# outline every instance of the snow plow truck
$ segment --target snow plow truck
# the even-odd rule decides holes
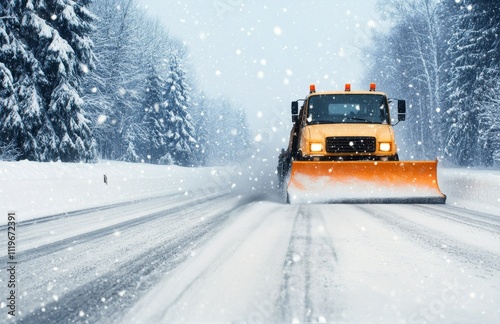
[[[397,99],[389,99],[385,93],[376,91],[376,85],[372,83],[367,91],[351,91],[351,85],[346,83],[344,91],[316,92],[315,85],[310,85],[309,95],[304,99],[293,101],[291,105],[292,125],[288,148],[281,151],[277,169],[279,187],[288,203],[407,203],[444,204],[447,198],[439,189],[437,179],[437,161],[400,161],[389,107],[397,108],[397,123],[405,120],[406,110],[406,101]],[[302,104],[299,111],[299,100]]]

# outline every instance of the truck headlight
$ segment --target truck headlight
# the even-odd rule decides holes
[[[322,151],[323,147],[322,149],[322,144],[320,143],[311,143],[310,146],[310,151],[313,152],[318,152]]]
[[[387,152],[391,150],[391,144],[389,143],[380,143],[379,146],[380,151],[382,151]]]

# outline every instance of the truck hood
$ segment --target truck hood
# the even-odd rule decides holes
[[[326,137],[341,136],[365,136],[376,137],[380,141],[386,141],[391,142],[394,138],[394,134],[390,125],[384,124],[324,124],[310,125],[306,126],[306,134],[310,141],[314,141],[323,142]]]

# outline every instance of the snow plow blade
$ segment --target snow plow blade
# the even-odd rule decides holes
[[[419,204],[444,204],[447,198],[439,189],[437,179],[437,160],[435,161],[293,161],[287,191],[287,198],[290,203],[394,203]]]

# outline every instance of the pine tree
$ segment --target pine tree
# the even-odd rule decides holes
[[[4,62],[2,68],[2,87],[0,91],[0,101],[2,101],[0,116],[1,147],[9,147],[16,152],[16,159],[22,159],[39,160],[38,146],[35,138],[42,124],[43,112],[40,108],[43,104],[43,100],[38,93],[37,84],[46,84],[46,79],[39,63],[30,51],[27,51],[20,33],[20,18],[19,1],[9,1],[0,6],[0,53],[0,62]]]
[[[19,111],[19,107],[17,103],[17,99],[14,92],[13,79],[9,69],[2,63],[0,63],[0,108],[0,156],[4,158],[16,158],[19,153],[19,148],[22,147],[22,142],[24,130],[24,126]],[[13,157],[11,151],[15,151],[15,152]]]
[[[187,82],[187,76],[183,67],[176,54],[172,53],[169,60],[169,70],[165,82],[165,86],[166,92],[164,104],[167,111],[166,120],[165,120],[167,131],[166,135],[167,139],[167,152],[160,158],[159,163],[173,163],[184,166],[193,165],[197,151],[196,134],[192,119],[188,111],[190,103],[191,89]]]
[[[94,144],[88,121],[85,116],[82,107],[80,82],[86,71],[92,67],[92,43],[87,36],[92,26],[93,16],[86,8],[89,1],[81,1],[77,3],[67,0],[40,0],[36,1],[9,1],[2,8],[2,14],[7,22],[1,25],[2,31],[0,57],[12,76],[12,85],[16,98],[19,119],[16,123],[18,131],[12,132],[11,139],[17,143],[23,142],[19,158],[47,161],[59,160],[66,161],[91,161],[95,159]],[[10,105],[9,110],[14,111],[15,107]],[[3,130],[7,129],[8,125],[3,125]]]
[[[196,156],[196,165],[207,165],[208,159],[208,146],[210,142],[210,134],[209,130],[212,125],[207,117],[208,113],[209,100],[204,93],[201,93],[196,101],[193,105],[193,114],[192,112],[193,122],[196,130],[197,136],[196,140],[198,144],[198,148],[197,149],[198,153]]]
[[[41,45],[46,56],[40,58],[44,65],[45,70],[50,83],[50,97],[46,98],[48,103],[47,118],[50,122],[58,139],[57,147],[59,158],[63,161],[92,161],[96,159],[95,143],[89,126],[90,122],[84,115],[80,86],[82,78],[92,66],[93,62],[92,43],[88,36],[92,28],[94,17],[87,9],[88,1],[80,1],[80,4],[70,1],[46,0],[46,4],[50,11],[41,6],[39,16],[52,19],[53,32],[51,41]],[[46,160],[53,160],[55,155],[50,154],[42,157]],[[51,153],[53,143],[49,140],[47,148]],[[60,12],[59,16],[53,13]]]
[[[153,65],[151,61],[149,69],[149,74],[146,80],[146,88],[143,105],[144,115],[143,120],[144,126],[147,131],[147,141],[142,145],[147,146],[144,148],[149,160],[157,164],[163,156],[164,157],[167,152],[167,137],[166,120],[168,114],[165,102],[165,96],[166,92],[165,87],[165,81],[163,81],[157,69]],[[173,163],[173,160],[162,160],[162,163],[167,164]]]

